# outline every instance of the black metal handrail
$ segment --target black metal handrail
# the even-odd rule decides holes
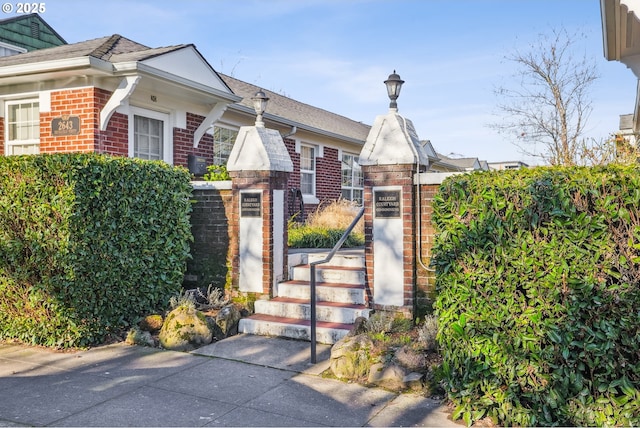
[[[310,325],[311,329],[310,333],[311,345],[311,363],[315,364],[317,360],[316,349],[316,326],[317,322],[316,307],[316,266],[330,261],[338,250],[342,247],[347,238],[363,215],[364,213],[364,208],[363,206],[359,212],[330,252],[324,259],[310,263],[310,307],[311,311],[310,318]]]

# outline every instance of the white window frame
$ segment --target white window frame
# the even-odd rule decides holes
[[[239,132],[238,128],[234,128],[230,126],[224,126],[219,124],[215,124],[207,133],[212,136],[213,142],[213,163],[216,164],[220,164],[220,163],[216,161],[216,146],[217,142],[215,138],[215,128],[223,129],[230,132],[235,133],[236,138],[234,140],[231,144],[230,148],[229,153],[226,154],[226,160],[221,164],[225,165],[228,163],[229,156],[237,138]]]
[[[37,150],[34,154],[40,153],[40,114],[41,110],[40,105],[40,99],[36,97],[34,98],[30,98],[11,100],[6,100],[4,104],[5,135],[5,156],[14,155],[13,150],[14,147],[20,146],[37,145]],[[22,104],[38,104],[38,117],[33,121],[37,130],[38,138],[27,139],[23,140],[9,140],[10,132],[10,125],[9,118],[10,106],[15,105],[19,105]]]
[[[341,168],[341,191],[348,190],[350,194],[350,198],[346,198],[357,203],[362,206],[364,194],[364,183],[360,186],[355,185],[355,169],[352,164],[351,168],[349,169],[351,173],[351,185],[343,185],[342,174],[345,168]],[[346,152],[340,154],[341,167],[344,163],[344,157],[347,156],[353,158],[353,163],[357,163],[359,155],[351,153]],[[361,196],[360,200],[354,200],[354,191],[360,191]],[[360,172],[362,176],[362,170],[360,166]]]
[[[310,144],[300,143],[300,175],[301,189],[303,196],[308,196],[315,197],[316,193],[317,163],[317,157],[318,148],[315,146]],[[308,149],[312,150],[312,163],[313,169],[309,170],[307,169],[303,169],[302,162],[302,156],[304,149]],[[303,174],[311,175],[311,184],[312,188],[310,193],[302,191],[302,180]]]
[[[163,123],[163,135],[162,160],[171,165],[173,165],[173,140],[171,130],[170,114],[162,112],[132,106],[129,108],[128,121],[128,138],[129,142],[128,153],[129,157],[134,158],[135,156],[135,116],[139,116],[162,121]]]
[[[25,53],[27,52],[27,49],[13,45],[4,42],[0,42],[0,57],[11,56],[16,54]],[[5,54],[9,51],[13,51],[7,55]]]

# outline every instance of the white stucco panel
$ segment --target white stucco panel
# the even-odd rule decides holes
[[[193,47],[189,46],[175,51],[170,52],[142,61],[142,63],[175,75],[225,92],[231,92],[219,77]]]
[[[385,115],[377,116],[363,147],[358,161],[360,165],[380,165],[413,164],[428,165],[428,157],[420,142],[412,122],[393,111]]]
[[[274,171],[293,172],[293,164],[281,136],[279,132],[275,130],[262,127],[249,126],[245,126],[240,128],[237,138],[231,151],[227,165],[227,171],[253,170],[258,171]]]

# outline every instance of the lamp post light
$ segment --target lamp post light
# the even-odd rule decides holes
[[[397,103],[396,101],[400,93],[401,87],[404,82],[396,72],[394,69],[394,72],[389,75],[388,79],[384,81],[387,88],[388,95],[391,101],[389,106],[391,110],[397,111]]]
[[[255,127],[264,127],[263,116],[266,109],[267,103],[269,99],[264,92],[260,89],[252,98],[254,109],[256,113],[256,118]]]

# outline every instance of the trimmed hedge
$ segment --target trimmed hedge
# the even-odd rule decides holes
[[[81,347],[99,343],[110,333],[132,324],[139,317],[166,305],[172,295],[180,291],[191,238],[189,218],[191,189],[189,173],[183,168],[175,168],[164,163],[90,154],[59,154],[49,155],[0,157],[0,339],[15,338],[27,343],[59,347]]]
[[[444,181],[434,201],[434,223],[437,233],[433,262],[436,272],[437,299],[435,304],[440,326],[438,337],[444,360],[443,368],[448,394],[455,406],[454,418],[463,418],[468,425],[487,416],[500,425],[639,425],[640,418],[640,168],[611,166],[598,168],[541,168],[457,176]]]

